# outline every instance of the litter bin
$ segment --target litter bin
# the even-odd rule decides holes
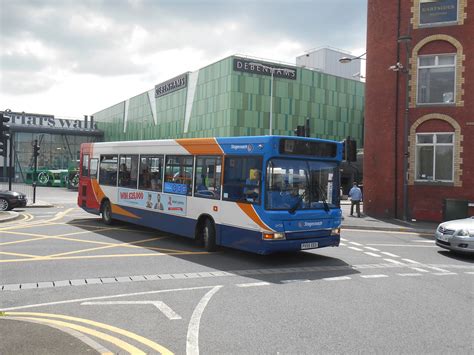
[[[443,221],[447,221],[451,220],[467,218],[468,216],[468,200],[452,199],[444,199],[443,204]]]

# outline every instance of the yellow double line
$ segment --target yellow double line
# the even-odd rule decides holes
[[[41,313],[31,312],[6,312],[2,314],[10,319],[30,321],[37,322],[55,327],[72,329],[81,333],[90,335],[96,338],[110,343],[118,347],[131,354],[147,354],[145,352],[133,345],[115,336],[106,333],[80,324],[84,324],[126,337],[146,346],[161,354],[174,354],[165,347],[149,339],[129,331],[117,327],[94,321],[85,319],[58,314]]]

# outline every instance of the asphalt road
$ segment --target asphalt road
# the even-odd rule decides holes
[[[208,254],[190,240],[127,224],[103,225],[97,217],[83,212],[75,206],[75,194],[59,189],[43,189],[39,198],[54,203],[56,207],[47,209],[24,209],[22,219],[0,225],[0,297],[2,342],[0,353],[27,353],[31,348],[70,353],[136,353],[217,354],[260,353],[264,354],[295,353],[313,354],[318,353],[473,353],[474,311],[474,266],[472,258],[454,255],[435,246],[432,235],[398,232],[343,230],[341,247],[278,255],[260,256],[227,249]],[[37,340],[51,336],[62,341],[37,344]],[[73,339],[81,345],[72,348]]]

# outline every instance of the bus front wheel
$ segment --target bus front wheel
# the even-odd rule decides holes
[[[112,216],[111,205],[109,201],[105,201],[102,205],[102,211],[101,216],[102,214],[102,219],[103,223],[107,225],[111,225],[113,221]]]
[[[204,221],[204,225],[202,231],[202,240],[203,238],[204,247],[207,251],[211,252],[215,251],[217,247],[216,244],[216,235],[214,223],[208,218]]]

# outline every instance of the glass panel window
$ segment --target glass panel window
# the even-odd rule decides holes
[[[117,175],[118,157],[115,155],[102,155],[101,158],[99,173],[99,182],[101,185],[112,186],[117,186]]]
[[[284,210],[295,211],[298,209],[318,209],[336,207],[339,203],[339,192],[337,188],[339,180],[337,164],[332,163],[291,159],[271,159],[267,166],[266,197],[265,208],[271,210]]]
[[[166,160],[165,177],[164,192],[171,193],[186,195],[191,195],[192,189],[193,165],[193,156],[167,156]]]
[[[140,170],[139,185],[139,189],[158,191],[161,192],[162,190],[163,163],[163,156],[140,156]]]
[[[136,189],[137,188],[138,166],[138,155],[120,155],[119,181],[118,185],[121,187],[124,187]]]
[[[441,134],[417,134],[416,159],[416,180],[421,181],[453,181],[453,163],[454,141],[454,133],[443,133]],[[427,136],[431,136],[431,140],[423,139],[419,139]]]
[[[453,103],[455,102],[455,54],[451,55],[439,55],[419,57],[417,101],[420,104]]]
[[[97,177],[98,159],[91,159],[90,162],[90,178],[92,178],[96,179]]]
[[[196,160],[195,184],[194,197],[200,197],[214,199],[220,199],[221,171],[221,157],[210,156],[204,157],[197,157]]]
[[[433,143],[433,134],[418,134],[417,137],[417,142],[420,143]]]
[[[89,155],[85,154],[87,155],[83,155],[82,166],[82,171],[81,176],[86,177],[90,176],[89,175]]]
[[[419,6],[420,14],[420,26],[430,26],[447,23],[457,22],[458,18],[458,0],[420,0]]]
[[[225,159],[223,197],[224,200],[233,201],[246,202],[258,204],[260,203],[262,179],[261,173],[262,169],[262,157],[257,157],[227,156]]]

